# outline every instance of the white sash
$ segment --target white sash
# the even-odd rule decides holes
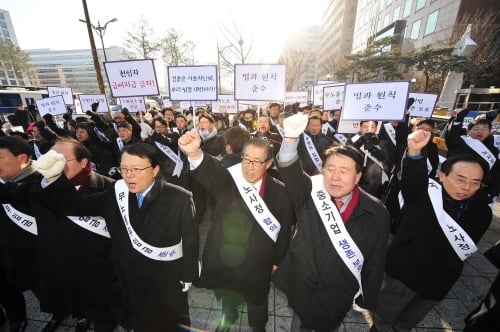
[[[322,133],[325,135],[327,135],[329,130],[333,133],[335,133],[335,129],[333,128],[329,122],[327,122],[322,125]]]
[[[320,156],[311,138],[308,134],[304,132],[303,134],[305,146],[309,155],[310,158],[320,173],[322,173],[322,161]]]
[[[369,151],[364,149],[364,146],[361,146],[360,149],[365,155],[366,156],[367,156],[376,164],[382,169],[381,182],[381,184],[383,184],[387,181],[389,181],[389,178],[387,174],[385,173],[383,163],[381,162],[372,155]],[[366,163],[366,158],[365,161]]]
[[[239,163],[227,169],[232,177],[233,180],[237,187],[241,197],[245,203],[248,209],[252,214],[254,218],[260,226],[273,242],[276,242],[281,228],[279,221],[274,216],[268,208],[266,204],[254,187],[244,179],[242,174],[241,163]]]
[[[37,228],[36,219],[32,216],[26,214],[17,210],[10,204],[2,204],[3,207],[6,214],[17,226],[26,231],[34,235],[37,235]]]
[[[34,153],[37,159],[39,159],[42,155],[42,154],[39,149],[39,148],[36,143],[36,141],[34,141],[33,144]]]
[[[182,169],[183,169],[183,162],[169,147],[158,142],[155,142],[155,145],[170,159],[174,162],[176,166],[175,167],[173,173],[174,176],[180,177]]]
[[[278,129],[279,134],[283,137],[285,136],[284,131],[284,129],[278,124],[277,126],[276,124],[276,128]]]
[[[384,127],[394,146],[396,146],[396,135],[394,127],[389,123],[384,123]]]
[[[499,153],[498,157],[500,160],[500,135],[493,135],[494,145],[499,151]]]
[[[351,138],[351,142],[354,143],[361,137],[360,134],[357,134],[352,137]]]
[[[104,237],[111,238],[104,218],[100,216],[67,216],[67,218],[79,226],[89,231]]]
[[[496,161],[496,158],[486,146],[480,141],[469,136],[463,135],[461,137],[465,143],[488,163],[490,169],[491,169]]]
[[[475,252],[478,250],[474,242],[464,230],[459,225],[443,208],[442,188],[440,184],[433,179],[429,179],[428,192],[434,211],[440,226],[450,244],[458,256],[463,262]]]
[[[331,201],[330,196],[324,187],[322,174],[311,177],[312,186],[311,197],[313,201],[327,233],[330,239],[332,245],[347,267],[357,280],[359,285],[359,290],[354,298],[363,293],[362,286],[361,275],[364,259],[363,255],[350,235],[346,228],[339,212],[334,203]]]
[[[117,137],[119,138],[116,138],[116,140],[118,147],[119,151],[121,151],[123,149],[124,145],[123,140],[122,142],[121,138]]]
[[[115,182],[115,195],[118,206],[133,248],[143,255],[151,259],[161,261],[172,261],[183,257],[182,244],[182,240],[173,246],[161,248],[153,246],[140,239],[133,229],[129,221],[129,215],[128,196],[129,192],[124,180],[119,180]]]
[[[346,144],[348,140],[343,134],[337,133],[339,134],[334,134],[334,137],[340,142],[344,145],[346,145]]]

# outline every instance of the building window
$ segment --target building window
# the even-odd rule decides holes
[[[0,27],[4,29],[8,29],[7,24],[6,25],[5,21],[0,21]]]
[[[419,35],[421,23],[421,18],[413,23],[410,35],[410,39],[413,40],[417,40]]]
[[[412,2],[412,0],[406,0],[404,9],[403,14],[403,18],[405,18],[409,16],[411,12]]]
[[[400,11],[401,7],[399,6],[394,9],[393,18],[393,22],[399,19]]]
[[[438,19],[439,10],[437,10],[428,15],[425,29],[424,33],[424,37],[425,36],[434,32],[435,31]]]
[[[389,12],[388,14],[386,14],[384,18],[384,22],[383,27],[387,27],[389,24],[390,16]]]
[[[10,37],[10,34],[8,30],[1,30],[3,31],[3,35],[6,37]]]
[[[416,5],[415,12],[416,12],[423,8],[424,7],[425,7],[426,0],[417,0]]]
[[[1,20],[5,20],[5,18],[4,13],[0,12],[0,18]]]

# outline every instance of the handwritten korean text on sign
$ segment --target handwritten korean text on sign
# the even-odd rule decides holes
[[[277,64],[267,64],[253,65],[237,64],[234,71],[235,87],[235,100],[249,100],[272,101],[284,101],[285,97],[286,77],[286,66]]]
[[[159,95],[159,90],[153,60],[149,59],[144,59],[140,60],[104,62],[104,65],[108,79],[109,86],[111,90],[113,97],[117,98],[120,97],[147,96],[152,96]]]
[[[168,74],[170,94],[170,100],[177,101],[206,101],[217,100],[217,66],[170,66],[168,69]]]

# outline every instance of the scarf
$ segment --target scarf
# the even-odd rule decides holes
[[[347,206],[344,212],[341,213],[342,220],[344,221],[344,224],[346,224],[349,218],[356,207],[358,203],[360,194],[360,191],[359,186],[356,185],[353,190],[352,193],[353,193],[352,197]]]
[[[92,167],[90,164],[86,164],[88,165],[80,172],[71,179],[70,178],[70,182],[76,187],[77,186],[84,186],[92,174]]]

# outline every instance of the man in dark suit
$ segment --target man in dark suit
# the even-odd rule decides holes
[[[120,168],[123,179],[118,181],[105,192],[83,197],[76,192],[73,185],[63,176],[58,176],[59,169],[58,160],[65,160],[63,155],[55,153],[44,155],[41,161],[36,163],[36,167],[49,183],[42,192],[60,207],[71,206],[71,213],[78,215],[103,216],[112,240],[111,259],[117,275],[122,294],[120,306],[117,311],[119,324],[126,328],[141,331],[176,331],[190,325],[187,298],[187,292],[191,284],[198,276],[198,230],[194,220],[194,212],[191,194],[179,187],[167,183],[159,178],[159,152],[151,145],[144,142],[125,146],[122,151]]]
[[[265,172],[272,166],[272,154],[269,141],[261,139],[251,139],[244,145],[241,162],[227,169],[200,148],[201,138],[196,132],[192,131],[182,136],[178,145],[188,157],[192,171],[190,172],[195,184],[205,187],[215,199],[215,204],[203,255],[203,266],[201,276],[197,286],[215,290],[216,298],[222,298],[222,306],[223,316],[217,328],[217,332],[228,331],[238,318],[237,306],[247,302],[249,324],[254,331],[264,332],[268,317],[268,296],[272,271],[277,268],[288,247],[293,216],[293,211],[282,184]]]

